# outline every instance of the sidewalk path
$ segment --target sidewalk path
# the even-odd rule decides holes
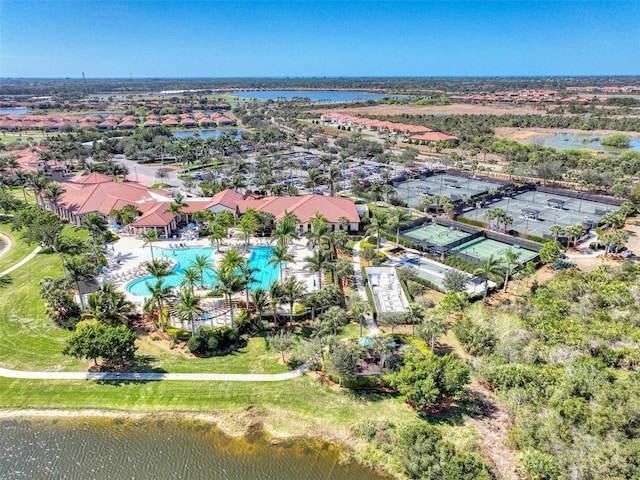
[[[246,382],[271,382],[289,380],[300,376],[308,369],[308,362],[292,371],[278,374],[253,374],[175,373],[122,373],[100,372],[54,372],[32,371],[23,371],[0,368],[0,377],[19,379],[69,380],[98,380],[121,381],[159,381],[163,380],[178,381],[223,381]]]
[[[368,307],[369,303],[361,272],[359,256],[359,250],[360,242],[357,242],[353,248],[352,254],[353,258],[352,263],[357,288],[360,296]],[[379,330],[369,310],[365,315],[365,320],[369,331],[368,336],[374,336],[379,334]]]
[[[20,261],[11,267],[2,272],[0,272],[0,277],[4,276],[10,273],[20,267],[26,263],[30,260],[42,250],[42,246],[37,246],[33,251],[33,252],[28,255]]]

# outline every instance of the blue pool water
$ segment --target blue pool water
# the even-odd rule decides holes
[[[173,269],[174,275],[163,278],[163,284],[176,288],[180,285],[183,278],[184,269],[190,266],[198,255],[204,255],[210,258],[213,264],[212,256],[216,249],[211,247],[176,249],[155,249],[160,252],[156,257],[169,257],[177,261],[177,266]],[[268,289],[273,280],[278,280],[279,270],[274,264],[267,264],[273,247],[252,248],[249,265],[257,270],[254,274],[256,281],[250,284],[250,290],[258,288]],[[154,284],[158,279],[153,276],[147,276],[135,280],[128,284],[126,288],[128,293],[137,296],[150,296],[146,283]],[[215,273],[211,270],[205,271],[204,280],[206,286],[212,286],[215,281]]]

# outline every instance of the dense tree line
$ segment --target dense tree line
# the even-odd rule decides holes
[[[453,330],[466,349],[477,357],[478,373],[515,415],[515,426],[510,433],[510,439],[519,452],[520,458],[530,477],[540,479],[587,479],[636,478],[640,476],[639,450],[640,440],[639,368],[640,364],[640,330],[637,320],[640,296],[637,285],[640,269],[629,261],[617,267],[603,266],[593,273],[583,274],[575,270],[562,271],[544,287],[536,285],[526,297],[505,302],[489,310],[478,305],[470,309]]]

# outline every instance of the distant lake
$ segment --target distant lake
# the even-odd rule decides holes
[[[229,133],[235,136],[236,139],[240,139],[243,129],[210,129],[206,130],[200,130],[178,131],[173,133],[173,136],[180,139],[185,138],[191,137],[197,132],[201,138],[205,139],[211,137],[217,138],[225,132]]]
[[[6,109],[0,109],[0,114],[20,114],[33,113],[33,110],[22,109],[16,108],[10,108]]]
[[[546,146],[559,150],[566,149],[579,149],[600,151],[612,155],[617,155],[627,150],[640,150],[640,137],[629,136],[631,140],[629,148],[622,149],[608,146],[603,146],[601,142],[607,135],[567,133],[557,133],[550,135],[543,135],[537,136],[526,142],[532,144]]]
[[[252,91],[234,92],[233,95],[237,97],[266,100],[270,100],[285,99],[289,100],[295,97],[304,98],[308,98],[312,101],[317,102],[323,101],[330,102],[349,102],[359,100],[376,100],[391,96],[388,94],[377,94],[360,91],[310,91],[268,90],[263,91]]]
[[[339,449],[324,442],[312,440],[282,440],[273,444],[257,436],[249,438],[228,437],[211,423],[189,419],[154,417],[139,419],[103,417],[60,417],[62,418],[0,419],[0,479],[13,479],[115,480],[124,479],[147,480],[166,479],[282,480],[389,480],[356,463],[341,464]]]

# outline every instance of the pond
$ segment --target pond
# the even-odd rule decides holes
[[[0,114],[20,114],[33,113],[33,110],[22,109],[18,108],[9,108],[5,109],[0,109]]]
[[[0,478],[39,480],[56,478],[68,480],[165,479],[286,480],[389,480],[356,463],[341,464],[339,449],[325,442],[300,439],[279,441],[275,444],[267,441],[259,433],[247,438],[228,437],[211,423],[186,418],[162,417],[130,418],[108,417],[72,417],[50,418],[0,419]]]
[[[303,90],[298,91],[282,90],[267,90],[263,91],[248,91],[234,92],[233,96],[244,98],[266,100],[274,100],[283,99],[290,100],[295,97],[302,98],[308,98],[312,101],[317,102],[350,102],[358,100],[378,100],[392,95],[386,94],[379,94],[362,91],[342,91],[320,90],[313,90],[309,91]]]
[[[209,129],[205,130],[200,130],[178,131],[174,132],[173,135],[175,137],[181,139],[190,137],[197,133],[201,138],[205,139],[210,137],[217,138],[223,134],[231,134],[236,139],[240,139],[243,129]]]
[[[526,142],[532,144],[546,146],[559,150],[570,149],[578,149],[599,151],[611,155],[618,155],[628,150],[640,150],[640,137],[628,135],[632,139],[628,148],[619,148],[603,146],[601,142],[607,135],[599,135],[591,133],[580,134],[576,133],[557,133],[550,135],[543,135],[537,136]]]

